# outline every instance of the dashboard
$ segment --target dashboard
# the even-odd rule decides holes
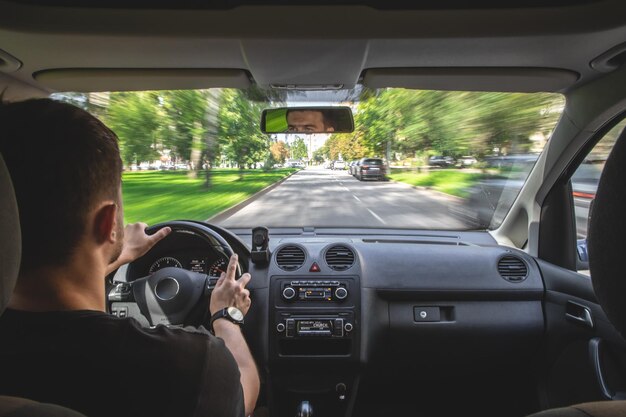
[[[221,273],[225,271],[228,261],[227,257],[220,251],[198,236],[191,233],[180,231],[174,231],[171,235],[159,243],[145,255],[128,266],[124,280],[130,282],[154,273],[161,269],[168,267],[182,268],[194,272],[207,275],[213,278],[219,278]],[[246,263],[248,258],[247,254],[243,252],[242,265]],[[116,276],[116,281],[121,277]]]
[[[463,385],[465,392],[471,392],[473,374],[492,375],[497,388],[513,387],[528,373],[545,331],[543,311],[544,284],[536,261],[524,252],[498,245],[488,233],[365,229],[274,229],[270,231],[268,250],[267,262],[253,261],[252,231],[240,229],[225,230],[211,226],[225,238],[239,256],[242,271],[251,273],[252,279],[248,285],[253,302],[243,327],[246,338],[266,382],[272,415],[293,416],[295,405],[302,401],[313,401],[324,415],[351,415],[358,392],[384,392],[391,387],[378,381],[407,378],[419,372],[436,384]],[[113,280],[131,282],[166,267],[180,268],[217,278],[226,264],[225,255],[192,233],[173,233],[153,248],[148,254],[117,273]],[[123,304],[112,302],[113,311]],[[139,313],[129,307],[129,316]]]

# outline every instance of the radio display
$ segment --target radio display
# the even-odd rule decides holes
[[[298,320],[297,323],[297,330],[298,334],[305,334],[309,333],[318,334],[332,334],[332,324],[331,320]]]
[[[316,287],[312,288],[299,288],[299,298],[306,300],[325,300],[323,299],[332,300],[332,289],[327,287],[328,288],[321,288]]]

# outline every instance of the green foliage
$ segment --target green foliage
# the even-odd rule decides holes
[[[267,136],[261,133],[259,124],[262,110],[261,104],[248,99],[244,92],[230,89],[223,92],[218,116],[219,124],[219,139],[227,158],[235,162],[241,168],[263,160],[269,147],[269,140]]]
[[[324,148],[326,155],[334,160],[339,152],[351,159],[355,149],[355,158],[363,156],[386,156],[386,146],[390,145],[391,152],[401,158],[418,158],[423,160],[433,154],[454,156],[471,155],[480,157],[495,153],[519,153],[528,152],[532,144],[529,137],[538,132],[548,137],[559,116],[559,107],[563,105],[561,96],[552,94],[521,94],[478,92],[420,91],[400,89],[386,89],[364,96],[358,107],[355,117],[356,132],[347,136],[333,135]]]
[[[105,122],[118,136],[120,140],[120,145],[123,161],[128,165],[134,162],[149,161],[158,157],[157,144],[161,141],[163,112],[160,107],[157,92],[144,92],[134,93],[121,92],[119,93],[111,93],[109,106]]]
[[[301,137],[297,137],[290,147],[291,153],[292,158],[297,159],[304,159],[308,157],[307,148],[305,141]]]
[[[168,125],[162,126],[167,130],[167,134],[164,136],[163,145],[171,150],[174,156],[186,160],[190,161],[194,138],[202,138],[206,135],[207,121],[206,117],[207,99],[206,91],[198,90],[184,90],[182,91],[164,91],[161,96],[163,108],[168,118]],[[196,141],[198,149],[201,153],[204,149],[204,143],[201,141]]]

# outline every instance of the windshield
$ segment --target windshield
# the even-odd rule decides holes
[[[269,227],[362,227],[472,230],[498,227],[521,189],[560,116],[564,103],[562,95],[539,93],[532,94],[431,91],[399,89],[325,91],[277,91],[218,89],[187,91],[167,91],[54,94],[53,98],[69,102],[88,110],[103,120],[119,137],[124,168],[123,179],[125,222],[143,221],[150,224],[176,219],[205,220],[228,227],[247,228],[261,225]],[[299,133],[263,134],[259,128],[263,109],[281,107],[323,106],[348,106],[354,115],[355,129],[352,133],[303,134]]]

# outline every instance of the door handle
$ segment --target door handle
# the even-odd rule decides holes
[[[594,324],[591,311],[588,307],[587,307],[570,300],[566,302],[566,318],[570,320],[581,324],[590,328],[594,328]]]

